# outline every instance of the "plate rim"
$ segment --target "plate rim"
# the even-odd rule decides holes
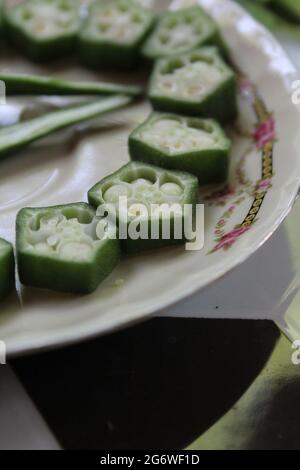
[[[297,200],[300,186],[300,177],[299,181],[293,185],[293,189],[289,190],[288,202],[282,210],[280,216],[277,217],[272,226],[255,248],[246,252],[242,251],[237,259],[233,261],[229,269],[224,269],[213,277],[205,284],[200,280],[198,283],[195,281],[183,289],[179,290],[177,295],[171,297],[165,294],[150,304],[146,307],[142,308],[140,303],[131,307],[130,314],[125,318],[120,318],[118,322],[114,321],[105,325],[101,325],[101,330],[93,329],[93,325],[87,324],[86,329],[80,324],[80,331],[73,327],[63,330],[62,336],[52,335],[45,339],[32,338],[28,339],[24,337],[12,341],[12,346],[8,346],[7,353],[9,358],[21,355],[36,353],[61,347],[65,347],[74,344],[112,333],[146,320],[170,307],[178,302],[188,298],[196,293],[208,288],[213,284],[221,279],[242,264],[261,248],[272,236],[289,214]],[[286,52],[277,39],[262,25],[252,18],[250,14],[240,5],[235,3],[231,0],[222,0],[222,4],[226,3],[232,9],[251,20],[261,32],[263,36],[267,36],[273,43],[276,47],[277,52],[291,65],[295,72],[295,79],[298,78],[297,72]],[[221,0],[208,0],[212,4],[218,4]],[[199,4],[208,3],[204,0],[198,0]]]

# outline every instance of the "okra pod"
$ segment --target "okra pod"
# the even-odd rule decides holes
[[[176,11],[165,12],[158,21],[154,29],[145,43],[142,49],[143,56],[151,60],[175,54],[183,53],[195,48],[206,45],[215,45],[224,51],[224,44],[216,24],[211,17],[207,15],[203,9],[199,6],[194,6]]]
[[[79,14],[79,9],[80,5],[78,0],[26,0],[5,10],[5,25],[7,34],[12,43],[19,48],[30,58],[37,61],[45,61],[63,56],[70,53],[74,50],[81,22]]]
[[[139,57],[140,48],[145,38],[153,25],[154,19],[153,13],[130,0],[115,0],[108,2],[94,1],[91,6],[88,17],[84,23],[79,36],[79,53],[83,63],[91,67],[100,68],[130,69],[136,65]]]
[[[212,47],[204,47],[182,54],[160,59],[156,62],[151,78],[148,94],[154,110],[178,113],[192,116],[212,118],[222,122],[233,120],[237,114],[236,81],[235,73],[220,57],[216,48]]]
[[[138,86],[124,85],[106,82],[77,81],[67,80],[49,77],[24,74],[2,73],[0,71],[0,80],[5,81],[7,95],[23,95],[27,94],[36,95],[97,95],[122,94],[132,96],[138,96],[142,94],[142,88]]]
[[[16,151],[24,147],[30,143],[48,135],[56,131],[67,127],[96,117],[102,114],[116,109],[126,105],[131,101],[131,97],[117,95],[96,101],[92,103],[52,112],[36,118],[10,126],[4,127],[0,129],[0,159],[9,153]]]
[[[210,119],[191,118],[172,114],[152,113],[149,118],[136,129],[132,133],[129,137],[129,148],[131,159],[141,161],[169,169],[184,171],[191,173],[197,176],[200,184],[224,183],[227,179],[229,164],[229,156],[231,143],[218,123]]]
[[[188,204],[193,210],[197,201],[198,187],[198,179],[189,173],[166,170],[139,162],[130,162],[117,171],[96,184],[88,193],[88,199],[91,205],[97,208],[109,204],[113,206],[116,215],[122,249],[129,253],[136,253],[144,250],[158,248],[169,245],[185,243],[185,232],[176,229],[178,223],[183,227],[187,217],[184,211],[184,206]],[[132,236],[132,224],[141,232],[142,236]],[[165,224],[169,224],[169,230],[166,235],[164,231]],[[126,197],[126,205],[122,205],[121,197]]]
[[[95,215],[95,211],[85,202],[65,205],[42,208],[24,208],[18,213],[16,226],[17,236],[17,257],[20,280],[24,285],[60,291],[85,294],[93,292],[104,278],[110,274],[120,259],[120,250],[118,238],[110,236],[109,231],[116,231],[115,227],[107,226],[103,232],[103,239],[98,238],[97,224],[101,222]]]
[[[250,14],[269,29],[276,34],[283,34],[284,36],[293,40],[300,40],[300,29],[298,25],[290,23],[287,19],[283,17],[264,5],[264,3],[255,3],[251,0],[238,0],[243,7],[248,10]]]
[[[12,245],[8,242],[0,238],[0,300],[3,300],[11,291],[13,289],[15,277],[14,273],[15,269],[14,254]]]

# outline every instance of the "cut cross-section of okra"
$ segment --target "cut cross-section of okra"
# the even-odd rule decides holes
[[[109,275],[119,261],[120,253],[119,241],[116,236],[112,237],[112,232],[116,233],[116,228],[105,221],[107,227],[103,227],[103,238],[99,240],[97,226],[101,221],[96,215],[94,209],[84,202],[66,205],[42,208],[25,208],[20,211],[17,217],[17,256],[20,281],[25,285],[61,291],[86,294],[95,290],[101,281]]]
[[[229,155],[231,143],[218,123],[212,119],[191,118],[172,114],[152,113],[149,118],[136,129],[132,133],[129,137],[129,149],[132,160],[138,160],[165,168],[189,172],[197,176],[201,185],[226,182],[228,173],[229,161]]]
[[[46,61],[50,59],[57,58],[69,53],[74,49],[78,32],[80,27],[79,0],[26,0],[6,10],[5,15],[6,30],[9,39],[18,47],[30,58],[37,61]]]
[[[83,26],[79,36],[79,53],[82,60],[86,65],[97,68],[106,67],[121,69],[129,69],[136,65],[139,56],[139,52],[141,45],[151,28],[154,21],[154,16],[152,12],[140,6],[133,1],[127,0],[115,0],[114,1],[104,2],[96,1],[91,5],[89,15]]]
[[[235,73],[220,57],[216,48],[207,46],[187,53],[160,59],[156,63],[150,80],[149,93],[149,98],[155,110],[171,112],[200,117],[214,118],[222,122],[234,119],[237,113],[236,84]]]
[[[221,50],[225,48],[217,27],[212,18],[207,15],[201,7],[197,6],[193,6],[185,9],[164,13],[160,18],[157,24],[142,48],[142,52],[145,57],[149,59],[156,59],[162,57],[166,57],[173,54],[179,54],[207,44],[218,46]]]
[[[107,204],[113,207],[112,213],[116,215],[122,249],[129,253],[136,253],[148,249],[152,249],[170,245],[184,243],[186,239],[184,229],[185,222],[189,216],[184,210],[185,205],[189,205],[189,209],[193,212],[197,200],[198,190],[198,180],[194,175],[184,172],[166,170],[139,162],[130,162],[114,173],[98,183],[89,191],[88,196],[90,204],[97,208]],[[125,205],[120,197],[126,197]],[[163,231],[167,224],[170,230]]]
[[[12,245],[8,242],[0,238],[0,300],[3,300],[10,292],[13,289],[15,276],[14,273],[15,269],[14,254]]]

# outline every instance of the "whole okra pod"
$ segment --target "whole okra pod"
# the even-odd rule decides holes
[[[81,122],[92,119],[104,113],[117,109],[130,103],[132,98],[120,95],[116,95],[83,105],[51,112],[33,119],[10,126],[0,128],[0,159],[10,153],[21,149],[31,143],[56,131]]]
[[[7,241],[0,238],[0,300],[3,300],[12,290],[14,286],[15,276],[15,269],[14,254],[12,245]]]
[[[33,95],[98,95],[121,94],[132,96],[138,96],[142,94],[142,88],[134,85],[123,85],[115,83],[94,81],[75,81],[43,76],[23,74],[5,73],[0,72],[0,79],[5,83],[7,95],[24,95],[28,94]]]

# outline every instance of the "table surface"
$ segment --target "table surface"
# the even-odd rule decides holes
[[[300,366],[293,365],[291,359],[293,351],[286,336],[293,340],[300,339],[299,307],[300,303],[300,257],[298,247],[300,228],[300,204],[298,203],[287,220],[267,244],[245,264],[208,289],[161,313],[160,317],[127,330],[73,347],[14,360],[10,365],[0,366],[0,448],[49,449],[171,449],[189,446],[194,449],[269,448],[300,448],[298,428],[300,408],[296,406],[299,394]],[[284,45],[300,68],[299,47],[285,40]],[[251,296],[251,304],[245,300]]]

